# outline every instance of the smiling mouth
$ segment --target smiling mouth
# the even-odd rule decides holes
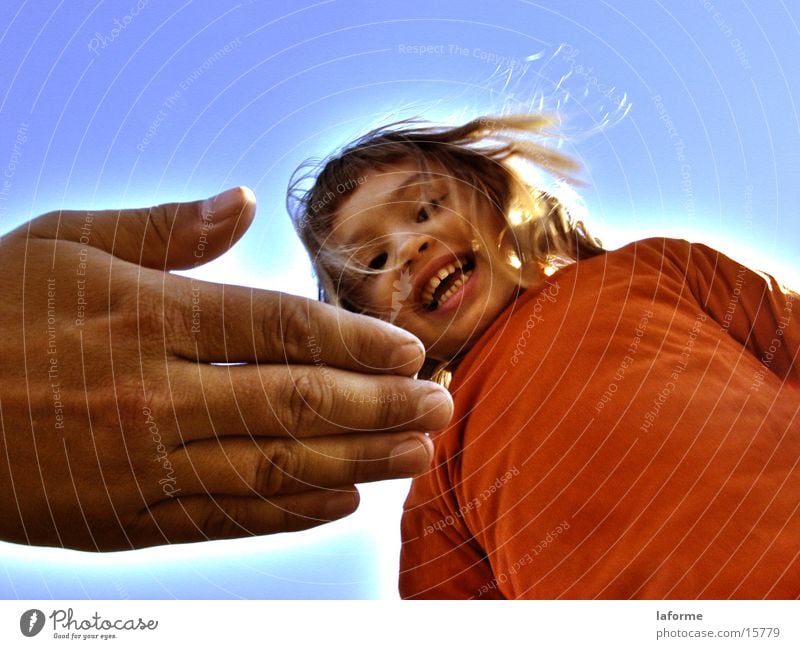
[[[472,275],[475,267],[474,259],[466,256],[461,258],[456,262],[448,263],[432,275],[422,290],[422,303],[427,310],[433,311],[443,304],[459,291]]]

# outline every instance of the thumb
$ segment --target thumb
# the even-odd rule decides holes
[[[205,200],[180,203],[170,203],[148,208],[95,211],[58,211],[43,215],[18,228],[7,236],[55,239],[76,242],[103,250],[121,259],[147,267],[165,270],[188,269],[215,259],[232,247],[248,229],[255,215],[255,195],[246,187],[235,187]]]

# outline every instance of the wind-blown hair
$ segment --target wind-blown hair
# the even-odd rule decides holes
[[[513,162],[531,163],[559,178],[570,180],[578,165],[571,158],[538,143],[536,137],[546,136],[544,129],[554,122],[544,115],[534,114],[493,118],[482,117],[456,127],[433,126],[411,120],[394,123],[369,132],[322,162],[307,162],[297,170],[291,179],[287,196],[287,206],[296,230],[311,258],[320,286],[320,297],[326,301],[352,311],[385,317],[372,311],[359,297],[357,279],[370,269],[356,267],[341,246],[334,246],[331,240],[338,209],[369,175],[401,162],[418,162],[420,170],[444,169],[451,180],[468,184],[497,217],[504,219],[515,250],[514,267],[533,267],[533,276],[541,280],[552,269],[605,252],[600,242],[587,232],[582,222],[572,220],[564,205],[554,196],[529,185],[512,166]],[[527,289],[532,282],[511,265],[506,267]]]

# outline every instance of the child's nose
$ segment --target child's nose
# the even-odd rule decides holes
[[[400,259],[405,267],[430,248],[431,244],[429,237],[422,235],[409,235],[403,243],[400,252]]]

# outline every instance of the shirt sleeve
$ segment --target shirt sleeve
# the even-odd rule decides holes
[[[750,351],[770,370],[783,380],[796,386],[800,383],[800,368],[798,364],[800,345],[800,326],[797,313],[800,309],[800,295],[783,286],[770,275],[752,270],[721,253],[705,245],[681,241],[672,243],[684,246],[684,250],[671,255],[675,263],[686,263],[687,257],[686,275],[688,287],[705,312],[719,324],[721,328]]]
[[[401,597],[405,599],[502,599],[498,583],[494,578],[488,561],[475,540],[471,538],[457,507],[433,488],[435,484],[435,469],[415,479],[405,505],[401,526],[402,530],[402,542],[399,585]]]

